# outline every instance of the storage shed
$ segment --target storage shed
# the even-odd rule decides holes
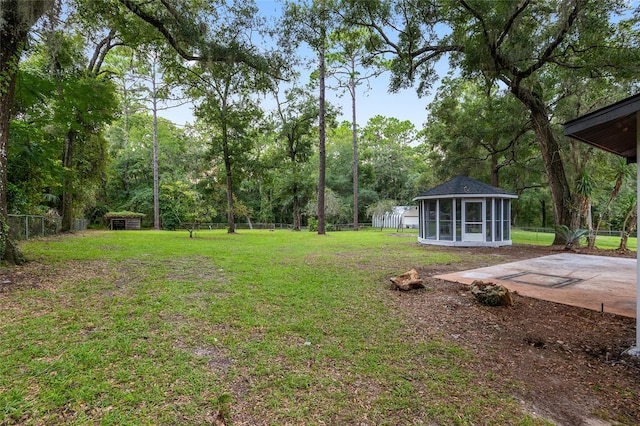
[[[511,200],[518,198],[516,195],[465,176],[458,176],[423,193],[413,199],[418,202],[418,223],[419,232],[418,241],[422,244],[471,247],[478,246],[492,247],[512,245],[510,230],[511,208]]]
[[[104,215],[107,226],[112,230],[141,230],[141,221],[145,214],[130,212],[110,212]]]
[[[418,215],[418,206],[412,206],[404,212],[403,217],[403,228],[410,228],[417,229],[419,224]]]
[[[418,211],[417,206],[395,206],[392,212],[388,212],[384,215],[374,215],[372,218],[372,228],[390,228],[394,229],[405,228],[418,228]]]

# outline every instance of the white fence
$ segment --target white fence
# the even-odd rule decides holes
[[[10,235],[13,240],[21,240],[52,235],[59,233],[61,228],[61,219],[56,217],[51,217],[31,215],[10,215],[8,217],[9,221]],[[78,231],[87,229],[88,223],[88,219],[74,219],[73,231]]]

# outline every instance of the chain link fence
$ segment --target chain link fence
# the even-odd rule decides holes
[[[10,235],[13,240],[23,240],[31,238],[42,237],[56,234],[60,232],[61,228],[61,218],[57,217],[53,217],[32,215],[14,215],[10,214],[8,217],[9,221]],[[88,219],[74,219],[73,231],[80,231],[88,228]]]
[[[516,227],[515,229],[532,232],[539,233],[555,233],[555,229],[553,228],[526,227]],[[609,236],[622,237],[622,231],[616,230],[600,229],[597,234],[599,236]],[[635,231],[629,235],[634,238],[637,236],[637,231]]]

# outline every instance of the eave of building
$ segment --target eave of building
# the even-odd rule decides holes
[[[449,199],[455,199],[459,198],[470,199],[491,198],[506,199],[516,199],[519,197],[517,195],[509,194],[479,194],[462,193],[458,194],[435,195],[429,196],[419,196],[412,199],[413,201],[424,200]]]
[[[625,157],[629,163],[637,163],[637,117],[640,110],[640,93],[606,107],[580,117],[564,124],[564,135],[576,139],[598,148]]]

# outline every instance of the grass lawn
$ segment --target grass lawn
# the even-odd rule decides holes
[[[514,229],[512,232],[512,241],[516,244],[552,245],[554,237],[553,233],[534,232],[524,231]],[[601,235],[596,238],[595,248],[607,250],[614,250],[618,248],[620,244],[620,237],[614,236],[603,236]],[[629,238],[628,245],[628,249],[635,251],[637,248],[637,238]],[[583,246],[587,246],[586,238],[582,238],[581,243]]]
[[[222,231],[201,231],[191,240],[186,232],[121,232],[96,231],[20,243],[30,263],[23,267],[2,271],[34,286],[0,294],[0,424],[215,424],[216,416],[225,418],[228,424],[367,424],[371,425],[466,424],[547,424],[521,411],[518,402],[486,385],[487,381],[464,368],[475,355],[437,337],[427,341],[414,338],[406,318],[388,303],[388,278],[418,265],[457,262],[457,257],[417,245],[413,234],[403,238],[374,230],[326,234],[283,231],[244,231],[231,236]]]

